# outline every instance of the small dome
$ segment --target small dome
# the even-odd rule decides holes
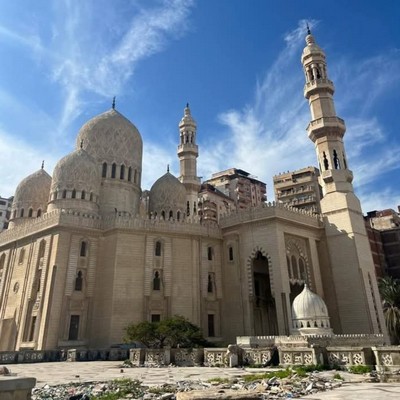
[[[325,55],[323,51],[316,43],[312,34],[308,34],[306,37],[306,46],[303,50],[302,55],[302,62],[307,57],[311,55],[311,54],[320,56],[321,60],[325,60]]]
[[[98,195],[100,188],[100,173],[98,165],[92,157],[83,149],[79,149],[64,157],[59,161],[55,167],[51,187],[51,192],[53,193],[60,190],[71,190],[91,192]]]
[[[328,311],[325,303],[322,298],[310,290],[306,284],[303,290],[294,300],[292,306],[292,313],[293,329],[297,330],[301,333],[306,333],[308,332],[314,334],[325,334],[331,332]]]
[[[122,164],[128,167],[135,167],[141,170],[143,145],[141,136],[137,128],[126,118],[114,109],[112,109],[93,118],[84,124],[80,130],[77,139],[77,148],[82,146],[97,162],[101,163],[105,162],[109,164],[113,163]]]
[[[149,212],[155,214],[156,212],[158,216],[162,216],[164,211],[165,218],[169,218],[171,211],[174,219],[175,218],[179,219],[177,212],[183,213],[185,209],[186,199],[186,187],[174,176],[168,172],[157,180],[153,185],[150,191]]]
[[[39,215],[46,211],[49,195],[51,183],[51,176],[42,168],[34,173],[23,179],[17,187],[14,197],[11,214],[11,219],[22,217],[31,217],[38,216],[37,212],[40,210]]]

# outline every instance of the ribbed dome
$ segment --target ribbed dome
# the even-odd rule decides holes
[[[307,45],[303,50],[302,55],[302,62],[305,57],[306,57],[312,53],[314,54],[318,53],[323,59],[325,59],[325,55],[323,51],[315,42],[314,37],[310,34],[309,33],[306,37],[306,41]]]
[[[11,218],[12,219],[20,217],[37,216],[37,210],[41,210],[40,214],[46,211],[49,195],[51,183],[51,176],[42,168],[22,180],[18,186],[15,193],[12,207]],[[32,209],[31,215],[29,215],[29,209]]]
[[[97,195],[100,189],[100,173],[98,165],[92,157],[83,149],[78,149],[64,157],[59,161],[55,167],[51,187],[51,191],[52,193],[58,190],[73,190],[80,191],[84,190],[88,193],[92,192]]]
[[[168,172],[158,179],[153,185],[150,191],[149,211],[154,214],[161,215],[164,211],[166,218],[169,217],[171,211],[172,211],[174,219],[178,210],[181,214],[185,210],[186,198],[186,190],[184,185],[174,176]]]
[[[136,167],[141,171],[142,155],[142,139],[138,130],[130,121],[114,109],[112,109],[93,118],[83,125],[79,132],[77,139],[77,148],[82,146],[97,162],[101,163],[105,162],[109,164],[113,163],[122,164],[128,167]]]
[[[292,312],[293,328],[299,330],[302,334],[303,332],[309,330],[313,333],[326,333],[331,331],[330,328],[328,311],[325,303],[321,297],[314,293],[305,285],[303,290],[294,300],[292,306]]]

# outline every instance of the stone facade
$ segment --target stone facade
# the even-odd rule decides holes
[[[325,302],[330,318],[330,325],[335,333],[386,334],[373,265],[360,207],[351,185],[352,174],[345,164],[343,142],[344,122],[334,115],[332,82],[327,79],[324,54],[309,34],[302,59],[307,78],[305,93],[309,99],[313,118],[308,129],[310,137],[316,144],[318,159],[325,167],[320,178],[324,196],[321,202],[322,215],[274,203],[265,203],[263,190],[256,192],[257,203],[220,215],[217,221],[202,220],[199,210],[200,181],[197,174],[196,124],[187,105],[179,126],[180,138],[178,149],[181,169],[178,180],[167,172],[146,195],[147,210],[141,198],[142,140],[136,127],[113,108],[87,122],[79,132],[75,151],[63,158],[56,167],[52,178],[42,169],[27,178],[18,186],[9,230],[0,233],[0,350],[26,350],[107,348],[121,342],[127,325],[145,320],[156,321],[175,315],[182,315],[201,328],[205,337],[214,342],[233,343],[237,336],[272,335],[290,335],[293,331],[291,308],[293,300],[302,290],[305,284]],[[339,155],[343,169],[328,167],[337,164]],[[153,362],[160,355],[154,354],[146,361]],[[188,359],[188,355],[180,354],[177,358]]]

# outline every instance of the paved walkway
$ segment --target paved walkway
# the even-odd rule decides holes
[[[121,370],[121,362],[105,361],[101,362],[63,362],[7,365],[11,372],[20,376],[37,378],[37,386],[42,388],[45,384],[54,385],[63,384],[72,382],[105,381],[123,377],[140,380],[146,385],[153,386],[185,380],[199,380],[206,381],[212,377],[233,378],[265,371],[265,369],[255,369],[192,367],[188,368],[176,367],[150,368],[125,368]],[[302,399],[339,400],[383,400],[400,399],[400,384],[382,384],[359,382],[364,378],[360,376],[341,372],[347,382],[341,387],[328,392],[320,392],[313,395],[306,396]]]

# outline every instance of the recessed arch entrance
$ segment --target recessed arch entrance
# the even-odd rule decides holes
[[[248,260],[250,283],[250,296],[252,300],[253,327],[254,335],[258,336],[271,335],[277,335],[278,331],[277,316],[275,300],[273,294],[271,261],[269,257],[263,250],[258,248]]]

